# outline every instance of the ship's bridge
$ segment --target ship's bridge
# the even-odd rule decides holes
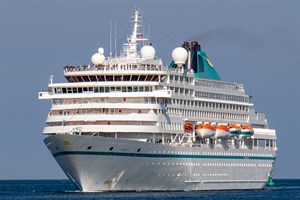
[[[111,62],[106,64],[96,65],[81,65],[77,66],[71,65],[67,65],[64,69],[64,75],[69,82],[85,82],[118,81],[158,81],[160,77],[166,75],[167,73],[164,68],[161,61],[157,60],[152,60],[150,63],[148,59],[147,62],[133,63],[128,63],[126,64],[122,62],[117,63],[115,62]]]

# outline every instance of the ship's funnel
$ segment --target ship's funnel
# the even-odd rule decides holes
[[[201,59],[197,59],[198,55],[197,57],[197,52],[202,50],[201,49],[201,48],[197,41],[192,41],[190,46],[191,56],[190,60],[191,66],[191,67],[195,73],[199,72],[203,72],[204,71],[204,67],[203,60]]]
[[[212,64],[204,52],[201,51],[201,47],[199,43],[196,41],[192,41],[191,43],[187,42],[183,42],[182,46],[188,53],[188,58],[185,64],[186,65],[188,70],[192,69],[196,78],[205,78],[209,79],[220,80],[220,78],[218,74],[215,70]]]

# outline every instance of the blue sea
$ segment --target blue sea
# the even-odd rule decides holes
[[[24,199],[32,200],[36,199],[51,200],[96,199],[112,199],[127,200],[132,199],[161,200],[170,199],[174,200],[179,199],[192,199],[196,200],[203,199],[215,200],[222,199],[260,199],[276,199],[281,200],[286,199],[291,200],[295,199],[300,200],[300,179],[293,180],[291,179],[284,180],[282,179],[278,180],[274,179],[275,185],[261,190],[246,190],[224,191],[208,191],[186,192],[115,192],[93,193],[85,193],[77,191],[74,185],[69,180],[0,180],[0,200],[17,199]]]

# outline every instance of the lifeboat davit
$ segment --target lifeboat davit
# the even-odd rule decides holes
[[[234,124],[230,124],[229,129],[230,127],[230,134],[229,135],[230,137],[239,136],[239,135],[241,131],[241,127],[238,125]]]
[[[223,138],[228,137],[230,133],[230,129],[228,125],[220,124],[218,125],[217,125],[216,129],[215,138]]]
[[[242,125],[241,128],[240,136],[241,138],[250,137],[254,135],[254,131],[252,127],[248,125]]]
[[[207,138],[212,137],[214,136],[216,131],[215,127],[210,124],[205,124],[201,125],[198,125],[195,127],[197,136],[200,136],[202,138]]]
[[[184,125],[184,131],[187,132],[192,132],[192,122],[186,122]]]

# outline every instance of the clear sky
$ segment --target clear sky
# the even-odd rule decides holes
[[[204,1],[197,0],[167,1],[153,0],[149,1],[109,0],[76,0],[72,1],[60,0],[0,0],[1,29],[0,36],[0,68],[0,179],[65,179],[66,177],[54,159],[44,145],[42,131],[51,103],[46,100],[38,100],[38,91],[46,90],[49,76],[54,74],[54,82],[66,81],[63,76],[63,67],[68,64],[85,64],[90,63],[90,57],[100,46],[105,48],[105,53],[108,57],[109,47],[109,28],[110,20],[117,22],[117,43],[119,48],[126,37],[130,17],[134,8],[139,8],[143,11],[146,34],[150,28],[150,39],[158,55],[167,66],[171,61],[171,53],[174,48],[181,45],[183,41],[197,39],[224,81],[229,81],[243,83],[247,93],[252,95],[256,110],[265,112],[271,128],[277,129],[278,145],[278,155],[273,176],[277,178],[300,178],[300,120],[299,116],[300,92],[300,78],[299,43],[300,27],[299,23],[300,1],[292,0],[267,0],[241,1],[237,0],[223,1],[210,0]]]

